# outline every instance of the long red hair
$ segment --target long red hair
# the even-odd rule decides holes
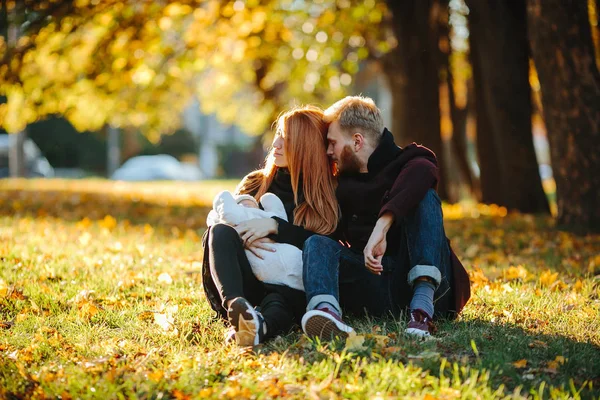
[[[335,230],[339,216],[338,205],[335,195],[335,184],[330,162],[326,153],[328,124],[324,120],[324,115],[322,109],[312,106],[304,106],[287,111],[279,117],[276,126],[276,133],[284,135],[284,150],[288,163],[295,204],[293,224],[302,226],[306,229],[321,234],[330,234]],[[236,192],[242,194],[256,191],[254,197],[258,200],[269,188],[274,178],[278,168],[274,162],[273,147],[266,158],[264,168],[251,173],[238,185]],[[298,188],[301,183],[304,201],[298,205]]]

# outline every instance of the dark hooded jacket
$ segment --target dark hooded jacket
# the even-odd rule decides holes
[[[337,237],[355,252],[362,253],[379,217],[386,212],[391,212],[394,216],[394,225],[388,230],[386,255],[397,255],[399,247],[392,244],[400,242],[402,221],[423,199],[429,189],[435,189],[438,181],[438,168],[435,154],[427,148],[413,143],[403,148],[396,146],[391,133],[385,128],[380,142],[368,160],[367,173],[340,174],[336,194],[343,217],[336,233]],[[453,277],[453,298],[449,304],[452,314],[456,315],[464,306],[470,297],[470,281],[465,269],[451,249]]]

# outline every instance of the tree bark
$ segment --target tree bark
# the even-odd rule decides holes
[[[542,187],[539,169],[534,149],[531,122],[532,107],[529,80],[529,52],[527,38],[526,11],[525,0],[492,0],[486,1],[468,0],[471,56],[475,89],[475,104],[477,123],[477,147],[479,159],[482,199],[483,203],[493,203],[526,213],[549,213],[549,204]]]
[[[600,231],[600,74],[596,63],[587,11],[587,2],[558,0],[528,0],[528,20],[531,28],[530,41],[541,87],[543,109],[551,152],[551,163],[557,188],[558,218],[559,224],[589,231]]]
[[[118,127],[108,126],[107,131],[107,176],[110,178],[119,167],[121,158],[121,148],[120,131]]]
[[[440,181],[438,185],[438,192],[443,199],[447,198],[445,165],[442,148],[439,101],[439,52],[438,48],[439,32],[438,20],[439,4],[434,0],[388,0],[387,4],[393,15],[393,29],[399,45],[384,60],[384,66],[389,82],[393,100],[393,116],[392,127],[397,143],[403,146],[412,142],[416,142],[430,148],[437,156],[440,169]]]
[[[453,75],[448,67],[448,78],[449,102],[451,118],[453,127],[451,143],[451,148],[456,159],[457,164],[461,173],[472,193],[476,193],[476,187],[479,186],[469,164],[467,154],[467,120],[469,112],[470,100],[467,100],[467,104],[463,109],[457,106],[454,93]]]
[[[14,178],[25,177],[27,173],[24,146],[26,138],[26,131],[11,134],[9,141],[9,175]],[[2,18],[5,19],[6,25],[2,33],[6,35],[6,42],[9,49],[15,47],[19,38],[21,13],[23,13],[22,6],[17,2],[9,17],[6,3],[2,2]]]

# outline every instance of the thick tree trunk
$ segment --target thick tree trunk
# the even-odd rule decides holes
[[[440,169],[440,179],[438,191],[443,199],[447,199],[445,173],[440,126],[439,91],[439,52],[438,48],[439,30],[437,15],[440,7],[435,0],[388,0],[387,4],[393,14],[393,27],[398,43],[397,48],[384,59],[384,65],[392,93],[393,103],[393,123],[392,128],[398,144],[403,146],[414,141],[433,150],[437,156]]]
[[[531,123],[531,92],[529,84],[529,52],[527,38],[525,0],[491,0],[487,1],[471,0],[466,2],[470,9],[469,17],[471,56],[475,89],[475,107],[477,115],[477,145],[481,175],[482,202],[493,203],[526,213],[549,213],[549,205],[542,186],[533,143]]]
[[[469,110],[469,103],[467,95],[467,102],[463,107],[459,107],[456,101],[454,82],[454,78],[450,62],[450,57],[452,50],[450,43],[450,9],[448,0],[440,0],[439,3],[442,11],[442,15],[440,27],[440,75],[445,77],[448,92],[447,103],[450,119],[452,123],[452,136],[447,145],[449,146],[450,158],[456,163],[451,167],[455,167],[460,177],[458,180],[467,185],[473,195],[475,191],[475,178],[473,172],[468,163],[467,150],[467,121]]]
[[[541,87],[543,108],[551,152],[551,161],[557,188],[558,212],[559,224],[600,232],[600,73],[596,64],[587,11],[587,2],[558,0],[528,0],[528,15],[530,27],[530,41]]]

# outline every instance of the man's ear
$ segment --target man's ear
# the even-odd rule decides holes
[[[352,145],[355,152],[359,151],[360,150],[364,147],[365,143],[365,139],[363,135],[359,132],[355,132],[352,137],[353,142]]]

